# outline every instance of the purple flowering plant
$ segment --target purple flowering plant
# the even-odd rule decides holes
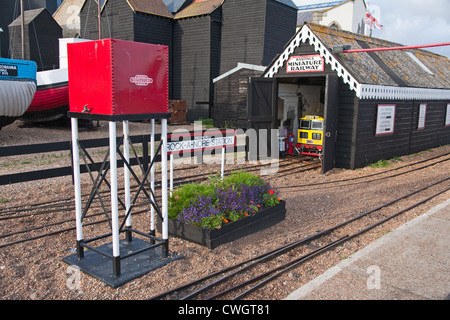
[[[219,228],[224,224],[236,221],[246,216],[255,214],[262,209],[273,206],[279,203],[280,199],[277,191],[273,188],[260,177],[243,171],[239,171],[234,173],[222,180],[218,177],[210,178],[209,183],[198,184],[197,183],[184,185],[174,191],[169,199],[169,218],[177,220],[184,223],[209,230]]]

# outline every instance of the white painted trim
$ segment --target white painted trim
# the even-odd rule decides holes
[[[245,69],[259,71],[263,72],[267,69],[266,68],[265,66],[261,66],[250,64],[242,63],[238,63],[237,67],[236,67],[221,75],[213,79],[213,83],[214,83],[221,80],[238,71],[245,68]]]
[[[357,92],[357,97],[361,99],[372,99],[395,100],[450,100],[450,90],[446,89],[421,88],[405,87],[380,86],[372,85],[364,85],[366,84],[360,86],[360,90],[361,91]]]
[[[402,87],[384,86],[364,84],[359,83],[337,59],[333,55],[330,51],[320,40],[307,25],[304,25],[287,46],[284,51],[265,72],[263,76],[267,78],[272,78],[300,45],[309,41],[310,45],[314,46],[314,50],[319,53],[322,58],[324,58],[326,64],[330,65],[332,70],[337,72],[337,75],[342,79],[345,84],[348,84],[351,90],[355,91],[357,97],[361,99],[406,100],[446,100],[450,99],[450,89],[419,88],[409,87]]]

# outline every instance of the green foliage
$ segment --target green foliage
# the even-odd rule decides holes
[[[184,185],[173,191],[169,199],[169,218],[207,229],[215,229],[227,223],[236,221],[249,215],[252,215],[265,208],[274,206],[280,202],[277,192],[267,183],[260,177],[244,171],[234,172],[223,180],[218,175],[210,177],[208,182],[203,184],[195,183]]]
[[[212,230],[212,229],[216,229],[217,227],[221,226],[223,222],[224,216],[223,214],[216,214],[218,215],[213,215],[208,217],[204,217],[202,220],[201,227]]]
[[[203,125],[207,128],[211,128],[215,127],[213,125],[213,119],[204,119],[200,118],[202,119],[198,119],[202,124]]]
[[[376,163],[368,165],[372,168],[384,168],[389,167],[389,161],[388,161],[384,159],[380,159],[382,160],[378,160]]]
[[[170,219],[176,219],[181,211],[186,207],[188,207],[193,200],[197,197],[206,196],[210,196],[214,194],[214,186],[209,184],[200,184],[195,183],[191,184],[187,184],[173,191],[171,197],[169,197],[169,202],[168,215]]]
[[[244,184],[251,187],[256,186],[261,186],[265,184],[263,180],[260,176],[254,175],[244,171],[238,171],[233,173],[229,176],[224,179],[223,184],[226,186],[239,185]]]

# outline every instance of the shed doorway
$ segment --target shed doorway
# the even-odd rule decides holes
[[[280,137],[289,137],[289,133],[294,135],[294,144],[297,143],[299,123],[299,119],[308,115],[324,117],[322,164],[322,172],[323,174],[331,170],[335,167],[335,148],[337,124],[337,95],[338,80],[337,75],[332,74],[328,74],[324,76],[310,77],[292,77],[266,78],[262,81],[256,80],[261,78],[253,78],[249,85],[248,96],[248,116],[249,128],[253,128],[257,129],[261,127],[260,121],[264,118],[265,128],[278,129]],[[267,102],[271,103],[271,107],[267,107]],[[266,105],[262,109],[260,105]],[[297,151],[293,152],[298,155]],[[270,124],[266,121],[270,120]]]

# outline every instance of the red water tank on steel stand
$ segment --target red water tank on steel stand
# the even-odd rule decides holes
[[[121,260],[127,259],[126,267],[130,269],[131,259],[126,258],[160,247],[161,258],[168,258],[168,197],[167,174],[167,119],[171,117],[168,108],[168,47],[113,39],[104,39],[96,41],[69,44],[68,49],[70,110],[67,116],[71,117],[75,199],[77,246],[76,257],[69,257],[64,260],[68,263],[79,263],[80,268],[90,274],[96,273],[101,267],[89,265],[85,260],[85,254],[99,254],[112,260],[113,281],[108,283],[111,271],[110,266],[101,272],[105,274],[94,275],[114,287],[121,282],[113,282],[121,277]],[[88,168],[93,184],[90,196],[85,208],[81,207],[80,154],[84,159],[89,158],[78,137],[78,119],[109,121],[109,162],[106,156],[95,180],[91,172]],[[87,240],[83,236],[83,220],[93,199],[100,196],[99,187],[106,179],[108,170],[110,172],[111,216],[111,233],[106,235]],[[151,145],[152,155],[151,163],[143,178],[133,172],[130,162],[128,121],[143,120],[152,119]],[[131,226],[131,212],[138,195],[132,200],[130,194],[130,173],[140,183],[138,192],[145,192],[152,208],[150,233],[135,230]],[[157,205],[154,195],[154,151],[155,119],[161,119],[161,143],[159,147],[162,167],[162,206]],[[124,163],[125,204],[118,197],[117,167],[118,153]],[[162,239],[155,237],[154,210],[162,216]],[[123,122],[123,143],[123,154],[118,147],[116,133],[116,122]],[[132,236],[133,231],[150,239],[150,245],[143,249],[140,240],[136,241]],[[96,248],[90,244],[94,241],[112,236],[112,245],[107,245]],[[119,203],[126,208],[124,220],[119,227]],[[149,176],[151,180],[151,196],[143,187]],[[126,232],[126,240],[120,240],[118,236],[122,232]],[[125,246],[126,254],[120,252]],[[85,253],[84,248],[92,249]]]

